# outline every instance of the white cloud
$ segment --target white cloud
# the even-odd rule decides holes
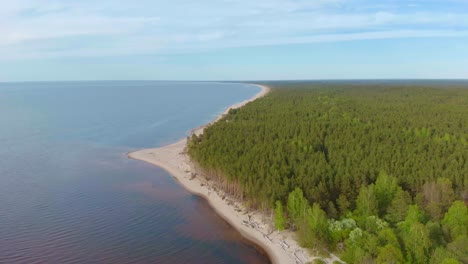
[[[158,21],[158,17],[110,17],[95,15],[73,14],[66,13],[64,14],[57,14],[20,19],[11,23],[6,23],[0,27],[0,45],[8,45],[17,44],[26,41],[68,37],[73,36],[119,34],[130,32],[143,28],[144,26],[151,25]]]
[[[407,11],[407,1],[393,2],[392,6],[374,6],[366,11],[366,6],[370,7],[372,3],[362,0],[259,0],[255,1],[213,0],[190,1],[186,0],[162,1],[134,1],[114,0],[92,1],[88,0],[76,1],[44,0],[0,0],[0,59],[62,57],[76,56],[123,55],[155,53],[187,52],[217,48],[316,42],[327,41],[331,42],[368,39],[424,37],[450,37],[465,36],[468,29],[468,14],[461,11],[440,11],[436,9],[422,10],[417,1],[413,2],[414,7]]]

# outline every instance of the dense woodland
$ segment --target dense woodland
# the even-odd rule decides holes
[[[232,110],[218,122],[206,129],[203,135],[191,137],[188,144],[188,152],[210,179],[215,181],[232,195],[245,201],[247,206],[264,210],[274,210],[276,227],[281,230],[287,228],[296,230],[300,241],[305,247],[336,252],[347,263],[468,263],[468,214],[467,210],[468,184],[468,85],[447,83],[432,84],[412,83],[316,83],[281,83],[269,84],[273,89],[271,93],[237,110]]]

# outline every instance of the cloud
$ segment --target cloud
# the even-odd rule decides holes
[[[33,40],[60,38],[77,36],[98,35],[110,35],[123,34],[154,25],[160,19],[157,17],[126,17],[122,16],[114,17],[106,15],[94,14],[87,14],[82,12],[66,11],[57,7],[54,11],[46,12],[44,8],[40,9],[26,9],[30,13],[24,14],[20,11],[16,17],[3,19],[0,29],[0,45],[12,45]]]
[[[443,4],[421,5],[422,1],[393,1],[391,5],[376,5],[369,1],[361,0],[259,0],[255,1],[213,0],[190,1],[186,0],[162,1],[138,0],[132,1],[116,0],[112,1],[16,0],[3,2],[0,11],[0,59],[14,59],[93,56],[113,56],[137,54],[160,54],[206,50],[227,47],[239,47],[299,43],[352,41],[374,39],[437,37],[452,37],[465,36],[468,29],[468,15],[460,5],[466,5],[466,1],[453,1],[455,8],[449,8]],[[413,5],[408,10],[408,4]]]

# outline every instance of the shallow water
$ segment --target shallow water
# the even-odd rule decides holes
[[[227,106],[250,97],[258,92],[258,88],[243,84],[138,81],[114,82],[99,82],[0,83],[0,263],[265,263],[269,263],[267,256],[245,240],[212,210],[206,201],[185,191],[169,174],[158,168],[126,157],[127,152],[140,148],[154,147],[173,142],[182,137],[192,128],[210,121]]]

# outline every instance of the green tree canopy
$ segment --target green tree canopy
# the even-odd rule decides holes
[[[461,201],[455,201],[449,209],[442,220],[442,224],[452,241],[459,237],[466,237],[468,234],[468,210],[465,204]]]
[[[387,209],[390,205],[395,197],[396,194],[399,189],[398,183],[397,182],[397,178],[388,175],[385,171],[381,171],[375,183],[375,196],[377,200],[379,216],[383,217],[387,213]]]
[[[378,202],[374,189],[375,189],[374,184],[372,184],[368,186],[362,186],[359,192],[359,194],[356,201],[356,214],[363,217],[366,217],[374,215],[378,215]]]
[[[407,255],[407,259],[414,263],[422,264],[424,263],[428,263],[429,257],[429,250],[432,245],[431,241],[429,237],[429,232],[426,227],[422,224],[418,222],[412,224],[410,228],[408,233],[402,235],[405,242],[405,244]]]
[[[308,203],[304,196],[302,191],[300,188],[296,188],[293,192],[290,193],[288,197],[287,208],[288,214],[290,217],[292,221],[296,226],[301,224],[303,221],[306,211],[308,207]]]
[[[274,219],[275,227],[280,231],[284,230],[286,225],[286,221],[285,219],[283,207],[281,202],[280,201],[276,201],[276,204],[274,212]]]
[[[438,263],[455,260],[468,264],[465,209],[459,201],[466,198],[468,178],[468,106],[468,89],[466,84],[401,82],[397,83],[368,82],[286,82],[268,84],[274,88],[270,94],[239,109],[230,111],[221,120],[206,128],[202,135],[188,137],[188,153],[203,175],[228,194],[243,201],[247,207],[270,212],[274,210],[277,227],[290,226],[309,246],[334,248],[349,263],[388,263],[392,258],[399,263],[401,251],[405,263],[424,263],[437,256]],[[442,255],[440,248],[450,253]]]

